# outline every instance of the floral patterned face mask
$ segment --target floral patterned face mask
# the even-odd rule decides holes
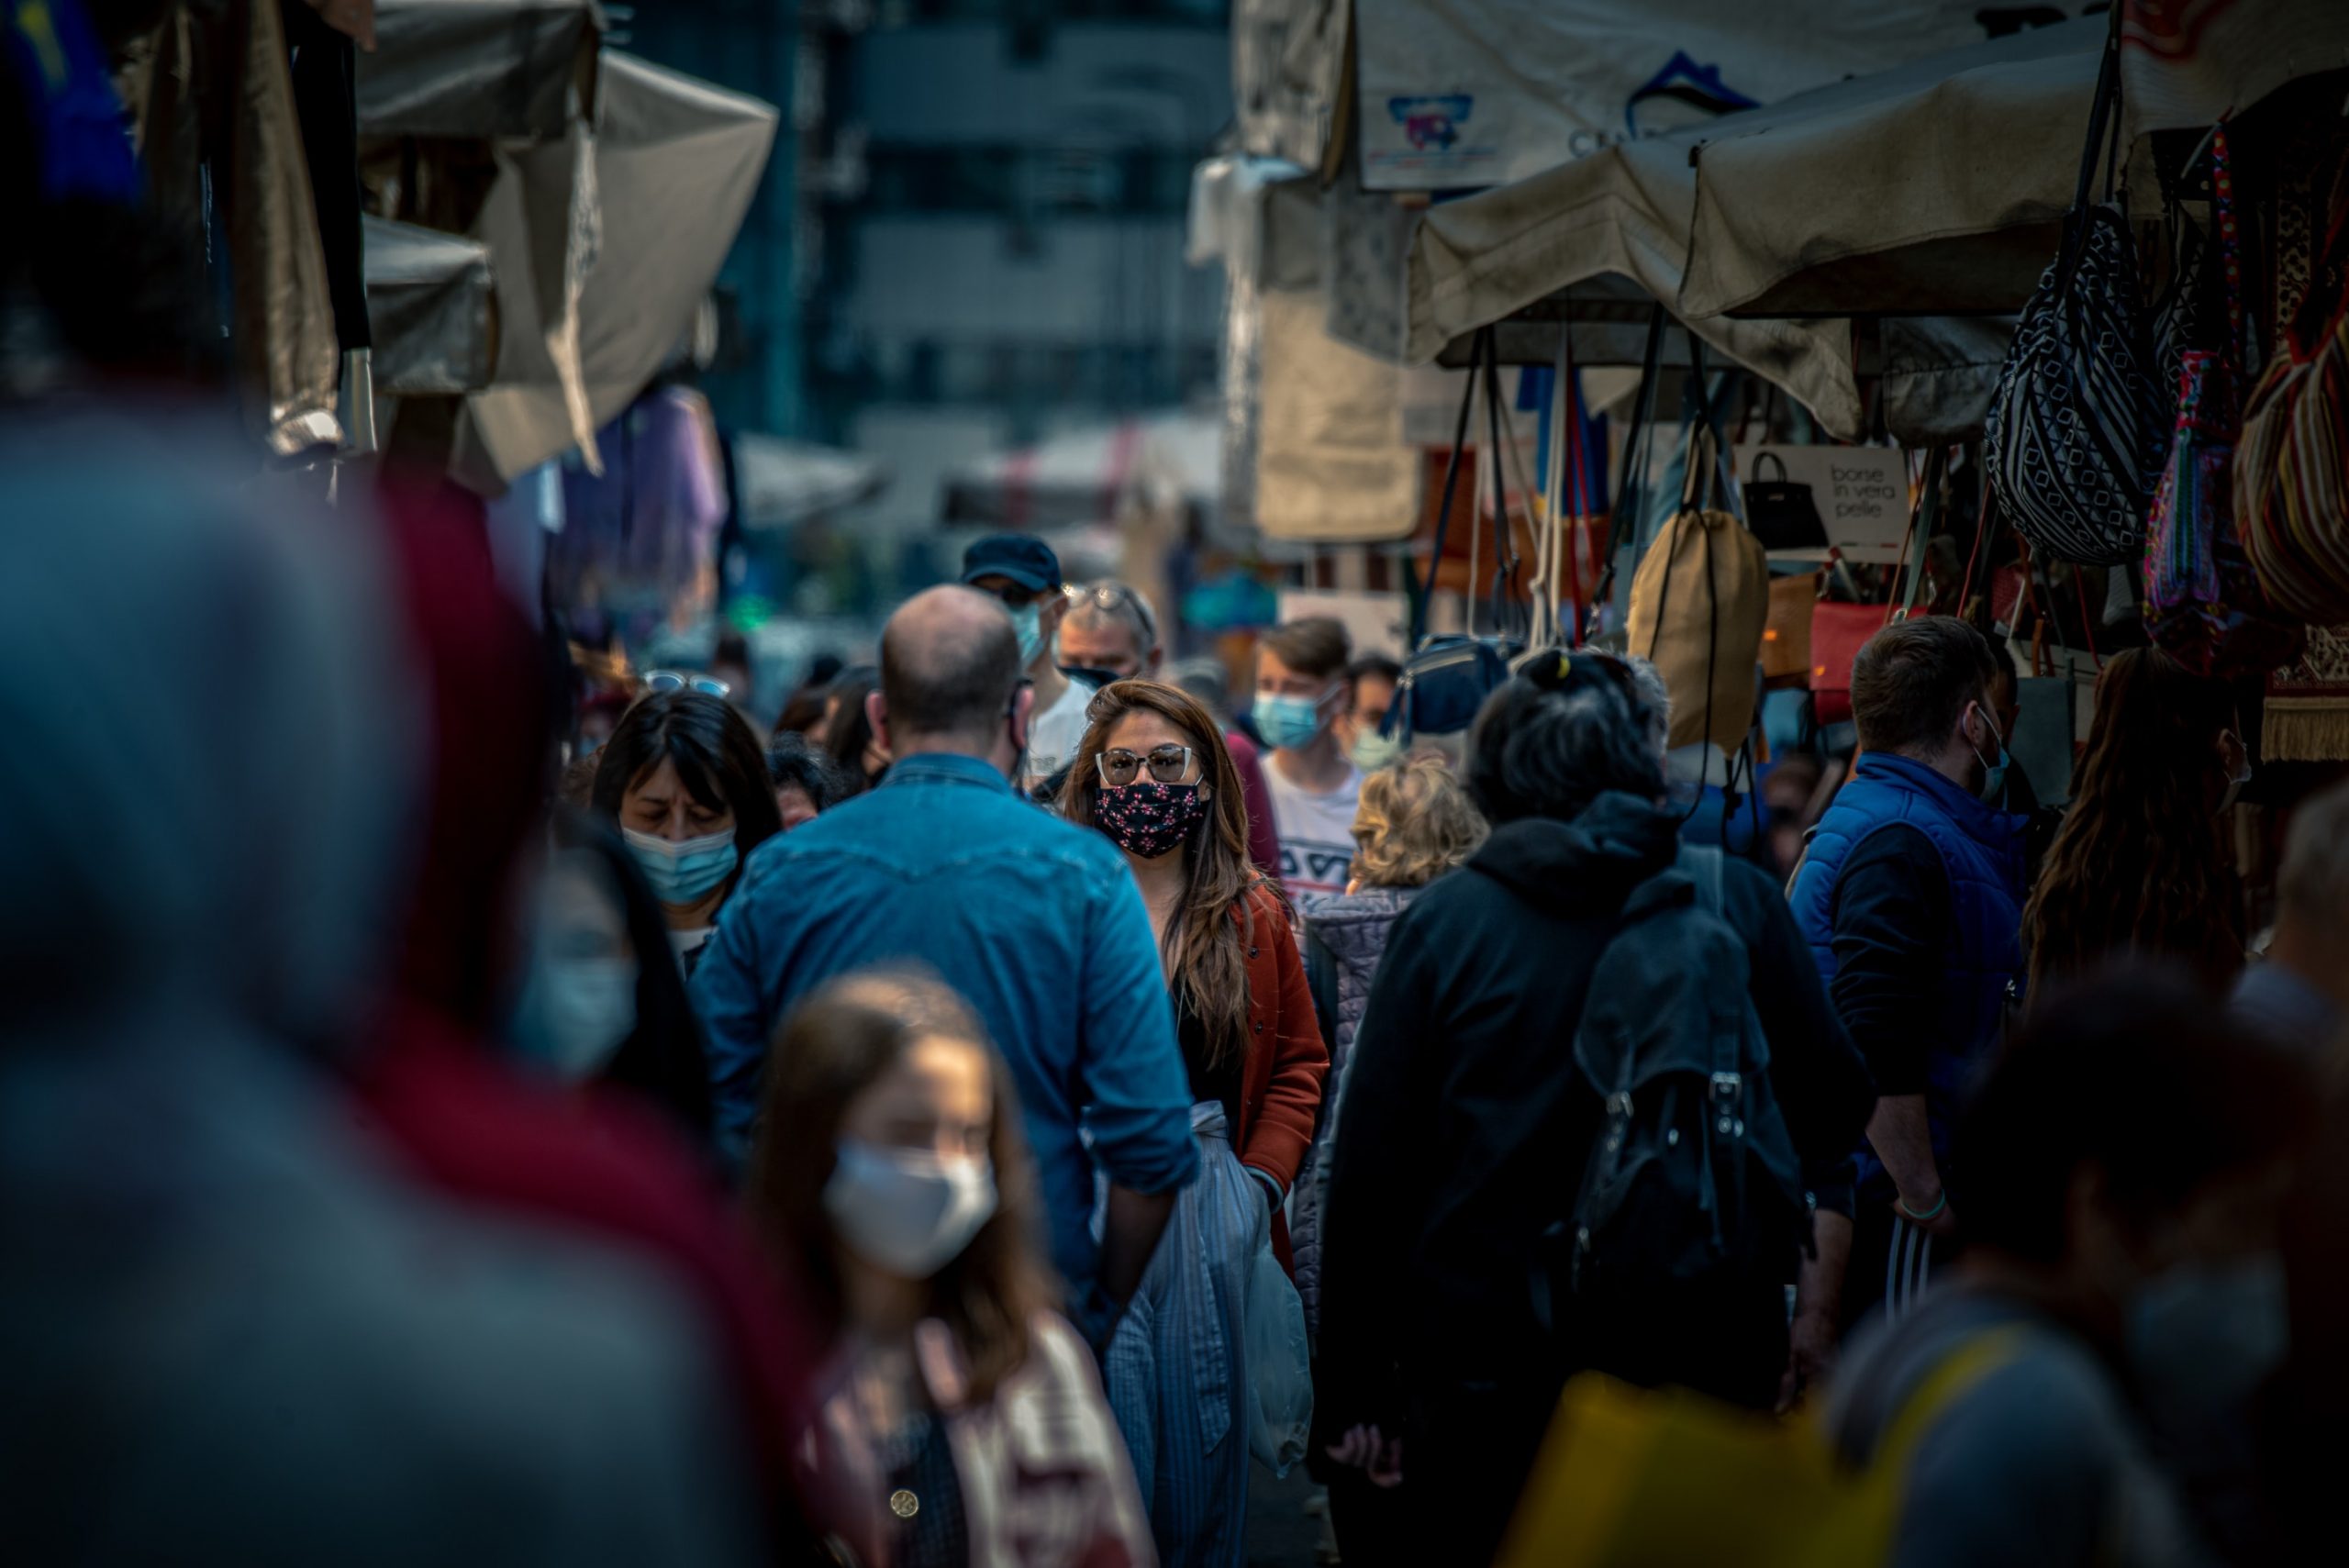
[[[1155,859],[1175,850],[1208,813],[1208,792],[1199,784],[1165,784],[1142,778],[1120,788],[1103,787],[1097,791],[1095,808],[1097,825],[1126,851],[1144,860]]]

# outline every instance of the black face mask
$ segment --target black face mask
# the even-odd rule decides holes
[[[1138,677],[1119,672],[1095,667],[1064,664],[1056,666],[1060,673],[1070,679],[1085,684],[1098,689],[1117,682]]]

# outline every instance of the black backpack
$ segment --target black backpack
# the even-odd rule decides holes
[[[1573,1044],[1575,1064],[1605,1106],[1569,1219],[1555,1228],[1540,1293],[1571,1295],[1577,1317],[1638,1320],[1643,1309],[1725,1298],[1722,1292],[1790,1283],[1809,1234],[1809,1208],[1796,1150],[1770,1084],[1767,1043],[1750,995],[1748,944],[1722,915],[1723,855],[1719,849],[1686,846],[1675,865],[1634,890],[1596,968]]]

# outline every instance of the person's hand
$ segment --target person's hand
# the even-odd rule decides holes
[[[1831,1371],[1839,1344],[1834,1319],[1825,1311],[1805,1308],[1797,1311],[1790,1326],[1788,1363],[1783,1375],[1776,1412],[1780,1415],[1787,1414]]]
[[[1386,1439],[1376,1425],[1358,1424],[1349,1429],[1339,1443],[1324,1448],[1330,1458],[1339,1463],[1363,1471],[1370,1483],[1386,1490],[1398,1486],[1403,1479],[1401,1438]]]
[[[1921,1202],[1904,1193],[1896,1198],[1893,1207],[1896,1217],[1936,1238],[1953,1238],[1956,1232],[1955,1218],[1944,1190],[1937,1189],[1930,1195],[1923,1195]]]

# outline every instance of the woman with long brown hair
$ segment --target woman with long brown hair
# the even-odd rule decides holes
[[[2096,716],[2065,822],[2055,837],[2023,918],[2034,995],[2044,980],[2078,974],[2127,953],[2184,959],[2211,987],[2229,985],[2243,963],[2235,879],[2229,862],[2224,815],[2251,772],[2237,729],[2234,698],[2224,684],[2199,676],[2158,648],[2125,651],[2109,661],[2098,683]]]
[[[1244,1556],[1250,1378],[1241,1329],[1252,1263],[1267,1235],[1285,1265],[1290,1261],[1282,1207],[1310,1144],[1329,1062],[1285,900],[1248,860],[1248,822],[1237,773],[1215,721],[1196,700],[1174,686],[1133,679],[1111,684],[1091,700],[1088,727],[1058,803],[1068,820],[1099,828],[1126,852],[1157,938],[1194,1096],[1192,1124],[1202,1151],[1201,1178],[1179,1195],[1173,1219],[1106,1359],[1111,1401],[1148,1503],[1162,1562],[1240,1565]]]
[[[1041,1225],[1011,1077],[969,1006],[924,972],[877,970],[845,976],[814,992],[785,1023],[776,1043],[745,1201],[755,1226],[830,1336],[832,1352],[810,1443],[802,1453],[804,1500],[818,1524],[848,1545],[857,1562],[1009,1568],[1140,1564],[1150,1556],[1140,1501],[1109,1419],[1088,1347],[1052,1308],[1053,1285],[1034,1248]]]

